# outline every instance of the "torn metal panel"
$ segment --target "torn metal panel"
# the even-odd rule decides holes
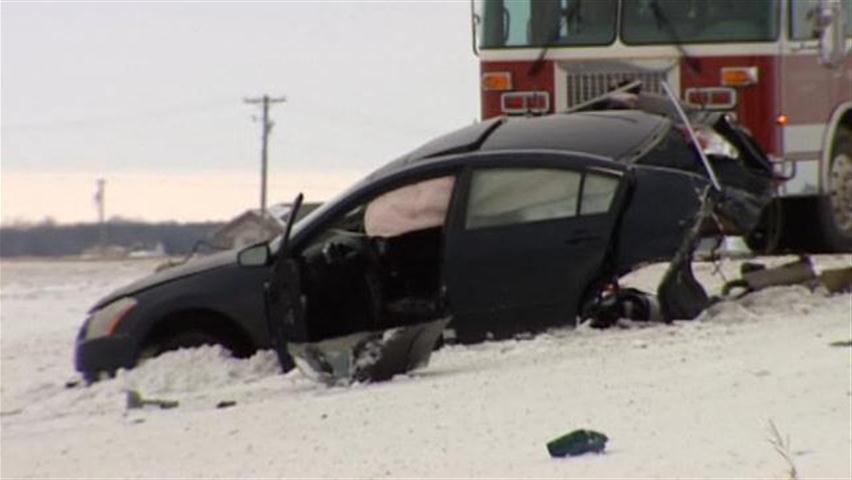
[[[296,365],[308,376],[329,385],[388,380],[395,375],[404,373],[427,365],[434,347],[451,318],[443,318],[428,322],[380,331],[361,332],[311,343],[288,343],[288,350],[295,360]]]
[[[710,304],[709,298],[704,288],[696,279],[692,270],[692,262],[694,253],[700,239],[701,227],[712,214],[715,206],[715,191],[708,186],[703,193],[701,207],[694,219],[691,228],[683,238],[682,243],[669,265],[658,287],[658,296],[664,320],[669,322],[676,319],[693,319]]]
[[[723,296],[730,296],[736,293],[738,297],[752,292],[775,286],[794,285],[805,285],[812,289],[819,288],[824,288],[830,293],[837,293],[852,290],[852,267],[825,270],[818,275],[815,270],[810,256],[800,256],[797,260],[774,267],[769,268],[762,264],[750,262],[743,263],[741,267],[741,278],[727,282],[722,289]]]

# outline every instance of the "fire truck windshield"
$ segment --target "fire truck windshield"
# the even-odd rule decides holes
[[[623,0],[621,35],[622,41],[627,44],[714,43],[722,42],[773,41],[778,35],[778,0]]]
[[[612,44],[616,40],[619,2],[622,6],[620,35],[623,43],[631,45],[771,41],[776,39],[779,31],[779,0],[480,0],[478,9],[482,16],[479,48],[586,46],[600,46]]]
[[[616,29],[617,0],[484,0],[482,7],[482,34],[480,48],[566,46],[597,45],[607,45],[615,41]]]

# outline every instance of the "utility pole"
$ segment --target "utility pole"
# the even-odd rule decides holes
[[[270,104],[281,103],[287,101],[285,96],[273,98],[268,95],[264,95],[261,97],[249,98],[245,98],[244,102],[250,104],[260,104],[262,108],[262,135],[261,158],[261,182],[260,207],[262,216],[266,216],[267,192],[267,170],[268,160],[267,156],[268,148],[268,138],[274,124],[269,118],[269,110]]]
[[[106,180],[100,177],[96,182],[97,189],[94,197],[98,213],[99,231],[99,246],[102,254],[105,249],[106,243],[105,205],[105,188]]]

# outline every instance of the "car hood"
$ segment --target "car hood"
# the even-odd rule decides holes
[[[95,310],[122,297],[131,295],[150,288],[185,277],[227,266],[237,264],[237,256],[238,250],[229,250],[205,256],[192,259],[182,264],[165,269],[131,283],[112,292],[98,301],[90,310]]]

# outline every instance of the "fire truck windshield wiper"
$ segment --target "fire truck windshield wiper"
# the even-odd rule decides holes
[[[662,27],[667,30],[674,46],[683,57],[687,65],[694,73],[699,74],[701,73],[700,63],[695,58],[690,56],[685,49],[674,26],[671,21],[659,5],[657,0],[651,0],[649,5],[654,17],[658,24],[658,28]]]
[[[527,76],[536,76],[544,64],[544,59],[551,45],[558,39],[562,24],[562,18],[553,25],[547,33],[544,44],[541,49],[535,61],[530,66],[527,72]],[[579,10],[579,2],[574,2],[570,8],[564,11],[564,20],[567,25],[578,16]]]

